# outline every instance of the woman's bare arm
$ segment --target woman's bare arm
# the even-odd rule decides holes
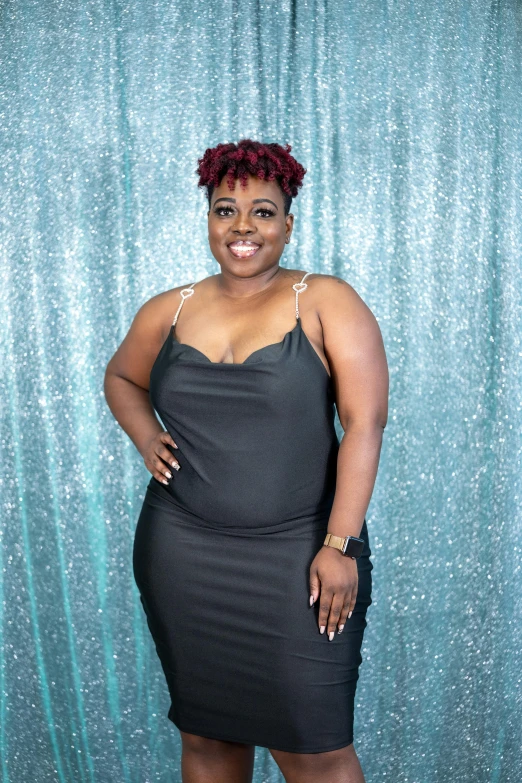
[[[149,380],[151,369],[165,338],[165,325],[171,317],[174,289],[151,298],[138,311],[126,336],[107,365],[104,381],[104,392],[107,403],[114,417],[144,458],[151,444],[164,430],[155,413],[149,398]],[[176,462],[165,445],[162,453],[169,463]],[[167,475],[166,470],[162,470],[163,475]]]
[[[377,473],[383,434],[388,415],[389,373],[381,332],[372,312],[353,288],[341,278],[328,276],[321,281],[322,291],[316,291],[320,305],[319,314],[323,329],[325,353],[329,362],[335,387],[336,406],[344,433],[338,455],[336,492],[327,531],[339,536],[359,536],[371,497]]]
[[[383,434],[388,414],[388,368],[380,329],[373,314],[353,288],[342,279],[331,276],[325,276],[315,287],[316,309],[322,323],[325,353],[332,372],[338,414],[345,433],[340,445],[337,462],[337,480],[334,500],[328,522],[327,531],[338,536],[360,536],[377,473]],[[358,595],[358,568],[356,560],[343,556],[338,550],[323,545],[310,565],[310,602],[320,599],[318,622],[321,633],[326,630],[331,640],[336,628],[341,632],[353,613]]]

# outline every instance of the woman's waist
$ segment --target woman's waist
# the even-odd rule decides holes
[[[303,534],[322,529],[326,531],[333,501],[333,491],[323,493],[315,502],[290,504],[287,498],[278,498],[273,494],[265,497],[263,502],[247,493],[216,491],[206,492],[193,486],[191,490],[177,482],[175,474],[168,487],[151,476],[144,501],[152,504],[159,503],[164,511],[172,512],[173,521],[238,534],[253,535],[290,532]]]

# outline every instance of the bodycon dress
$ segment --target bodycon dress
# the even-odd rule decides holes
[[[146,620],[165,676],[171,703],[167,716],[179,730],[210,738],[299,753],[325,752],[349,745],[353,740],[354,702],[367,609],[371,602],[372,568],[366,518],[360,534],[366,544],[358,560],[358,593],[354,611],[341,634],[336,633],[332,641],[318,629],[319,601],[309,606],[309,568],[324,542],[335,491],[339,441],[334,427],[335,403],[332,379],[301,326],[298,297],[307,287],[306,274],[294,287],[296,323],[281,342],[254,351],[243,363],[213,362],[196,348],[178,342],[174,327],[185,298],[197,292],[193,283],[184,290],[172,326],[151,370],[149,392],[152,405],[179,448],[167,446],[181,464],[167,486],[151,476],[136,527],[133,554],[133,570]]]

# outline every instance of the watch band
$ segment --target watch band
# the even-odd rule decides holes
[[[324,545],[336,548],[345,556],[349,556],[356,560],[360,556],[364,548],[365,543],[364,539],[352,536],[342,537],[327,532],[324,542]]]

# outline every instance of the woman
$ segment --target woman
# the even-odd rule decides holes
[[[245,139],[207,150],[199,162],[199,185],[207,189],[209,245],[221,273],[159,294],[141,306],[128,333],[106,369],[105,394],[112,413],[139,450],[151,475],[136,530],[133,561],[134,574],[147,621],[170,690],[169,718],[182,733],[182,780],[239,783],[251,780],[255,745],[269,748],[287,783],[364,781],[353,745],[354,698],[367,608],[371,602],[372,565],[365,516],[374,485],[387,413],[388,371],[380,330],[372,313],[350,285],[338,277],[280,268],[279,260],[291,236],[294,218],[289,209],[306,172],[285,147]],[[334,426],[334,404],[345,432],[340,445]]]

